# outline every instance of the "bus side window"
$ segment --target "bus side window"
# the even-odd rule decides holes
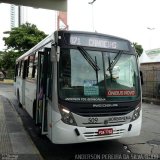
[[[30,58],[29,56],[27,60],[26,58],[26,77],[28,77],[29,67],[29,58]]]
[[[32,78],[35,79],[37,78],[37,70],[38,60],[37,62],[38,57],[38,53],[37,52],[34,56],[33,67],[32,74]]]
[[[32,77],[33,65],[34,57],[35,56],[29,56],[28,60],[27,71],[27,76],[30,80]]]
[[[24,60],[23,65],[23,69],[22,78],[25,79],[26,78],[27,70],[27,66],[28,60]]]
[[[20,76],[23,78],[24,65],[24,61],[21,61],[21,72]]]
[[[15,69],[15,77],[18,76],[18,68],[19,64],[20,63],[16,64]]]
[[[32,56],[30,56],[29,67],[29,69],[28,78],[32,79],[30,78],[32,78],[33,70],[33,65],[34,59],[34,55]]]
[[[18,64],[18,76],[21,76],[21,68],[22,62],[21,60]]]
[[[60,62],[60,70],[61,70],[60,74],[62,89],[63,87],[67,87],[71,86],[71,63],[70,56],[63,54],[63,57],[61,57]]]
[[[37,74],[37,67],[34,63],[32,73],[32,78],[35,79]]]

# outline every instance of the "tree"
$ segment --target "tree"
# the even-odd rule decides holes
[[[8,51],[9,52],[4,52],[3,56],[1,60],[1,66],[4,70],[13,69],[15,68],[15,62],[17,58],[18,57],[22,54],[20,52]]]
[[[2,61],[4,53],[3,51],[0,51],[0,72],[2,68]]]
[[[20,26],[21,27],[16,27],[9,31],[4,32],[5,34],[9,34],[9,36],[8,37],[4,37],[3,39],[5,43],[5,47],[6,45],[8,50],[9,49],[16,51],[22,52],[26,52],[27,51],[47,36],[43,31],[38,30],[38,28],[33,24],[27,23]]]
[[[4,52],[0,52],[0,70],[4,75],[5,78],[13,78],[15,65],[16,58],[20,56],[22,54],[19,52],[10,51],[6,52],[6,51]]]
[[[4,37],[3,39],[7,48],[5,52],[0,52],[0,71],[2,71],[5,73],[7,73],[6,77],[9,78],[13,78],[14,70],[15,66],[15,62],[17,58],[25,52],[27,51],[34,46],[43,39],[47,36],[43,31],[38,30],[38,28],[33,24],[27,23],[20,26],[21,27],[16,27],[9,31],[4,32],[5,34],[9,34],[9,36],[8,37]]]
[[[141,45],[140,45],[136,42],[133,43],[133,44],[137,53],[138,53],[139,58],[140,57],[143,51],[143,49]]]

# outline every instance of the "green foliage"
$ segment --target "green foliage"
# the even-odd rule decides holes
[[[21,52],[18,52],[11,51],[7,52],[4,52],[3,56],[1,60],[1,66],[4,67],[2,68],[6,70],[10,69],[14,69],[15,65],[16,58],[20,56],[21,54]]]
[[[14,79],[15,71],[14,69],[8,69],[6,75],[5,79]]]
[[[139,57],[140,57],[143,51],[143,49],[141,45],[140,45],[136,42],[132,44],[134,45],[134,46]]]
[[[13,78],[15,66],[16,59],[21,55],[30,49],[47,36],[43,31],[38,30],[38,28],[33,24],[27,23],[25,24],[24,24],[19,27],[12,28],[12,29],[13,30],[4,32],[5,34],[9,34],[9,36],[8,37],[4,37],[3,39],[5,43],[5,46],[7,46],[7,50],[4,52],[0,51],[0,71],[7,73],[6,78]]]
[[[0,51],[0,70],[2,67],[2,61],[4,53],[3,51]]]
[[[38,30],[38,28],[33,24],[27,23],[20,26],[21,27],[16,27],[14,28],[10,31],[4,32],[5,34],[9,34],[9,37],[4,37],[3,39],[5,42],[6,47],[7,45],[7,49],[11,49],[16,51],[25,52],[27,51],[47,36],[43,31]]]
[[[0,51],[0,59],[2,59],[4,52],[2,51]]]
[[[15,62],[18,57],[23,53],[19,52],[9,51],[8,52],[6,51],[4,52],[0,52],[0,71],[2,71],[5,76],[5,78],[12,78],[13,80],[15,66]]]

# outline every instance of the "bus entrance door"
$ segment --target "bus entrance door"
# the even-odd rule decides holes
[[[41,134],[44,135],[48,133],[47,126],[47,102],[46,97],[47,81],[47,76],[48,70],[47,72],[48,60],[48,54],[45,50],[44,52],[39,52],[38,55],[38,63],[39,61],[38,68],[39,68],[38,71],[39,72],[38,75],[39,75],[37,79],[37,98],[36,115],[36,123],[40,126],[41,130]]]

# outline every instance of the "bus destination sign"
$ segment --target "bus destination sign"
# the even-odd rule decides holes
[[[69,44],[70,43],[72,45],[86,46],[93,47],[104,48],[111,49],[124,50],[129,51],[128,44],[128,42],[123,40],[119,40],[119,39],[101,36],[88,35],[76,34],[70,34]]]

